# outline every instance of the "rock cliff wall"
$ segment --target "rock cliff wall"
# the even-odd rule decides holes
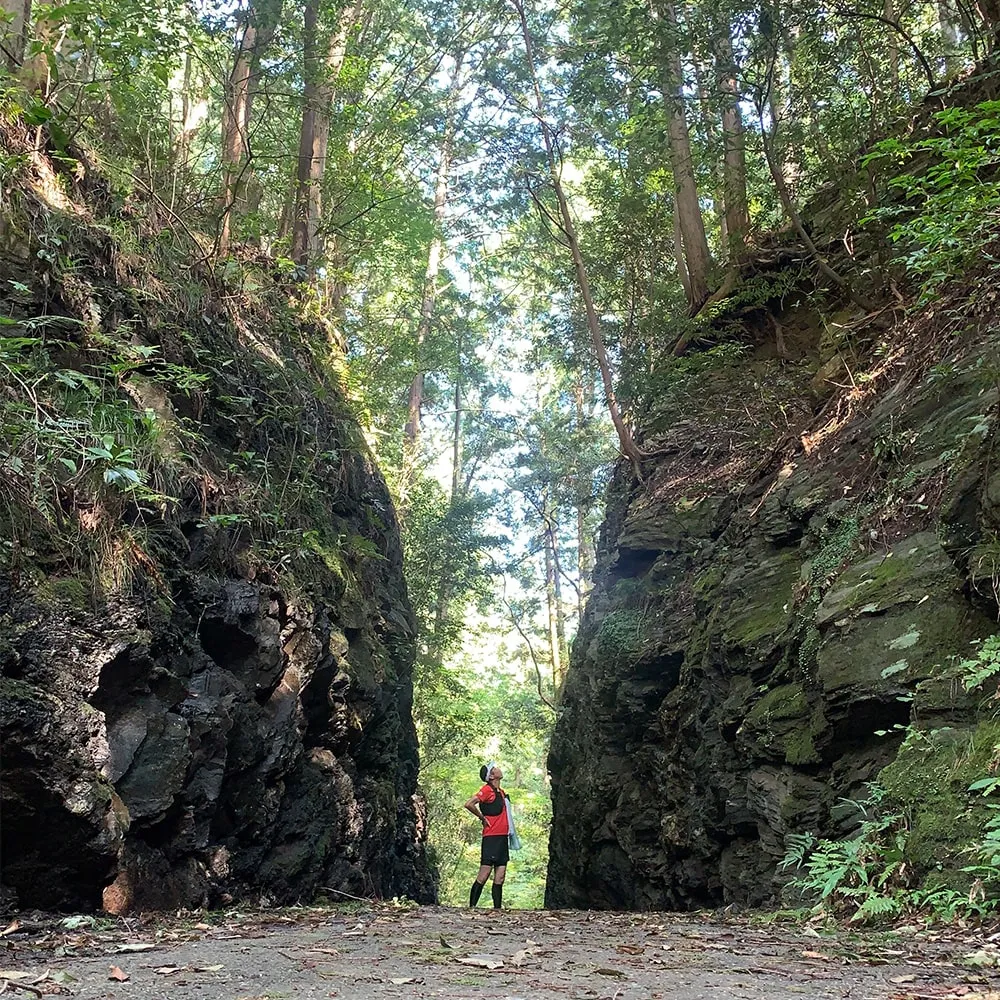
[[[966,694],[954,673],[953,658],[971,654],[970,642],[997,632],[997,531],[1000,526],[1000,475],[997,471],[997,397],[989,338],[942,336],[923,360],[907,355],[928,344],[915,329],[868,391],[835,392],[815,419],[802,419],[811,366],[768,360],[723,366],[684,424],[658,439],[669,453],[646,483],[638,485],[623,466],[613,483],[594,590],[574,652],[550,754],[554,808],[547,905],[580,907],[681,908],[728,903],[756,905],[777,899],[788,874],[777,870],[792,832],[839,837],[856,830],[867,783],[877,778],[910,810],[922,876],[978,833],[956,797],[994,765],[998,727],[978,710],[983,694]],[[923,736],[903,740],[911,722]]]
[[[0,357],[9,375],[2,398],[0,628],[0,737],[2,741],[2,881],[10,903],[40,908],[126,910],[223,904],[237,898],[286,903],[310,898],[319,890],[434,901],[437,887],[428,863],[411,704],[414,624],[406,593],[397,525],[387,489],[340,394],[326,329],[290,301],[294,288],[267,258],[250,254],[216,269],[181,252],[152,205],[121,201],[81,155],[74,170],[28,155],[0,234],[0,285],[10,290]]]
[[[986,283],[959,279],[918,315],[891,308],[870,316],[825,297],[808,279],[808,259],[778,242],[743,269],[754,295],[724,306],[707,337],[719,345],[670,364],[640,433],[651,459],[641,484],[623,463],[612,481],[591,598],[574,649],[550,753],[554,811],[546,902],[551,907],[684,908],[730,903],[757,905],[778,900],[791,874],[778,868],[794,833],[839,838],[857,831],[870,781],[909,819],[910,884],[951,878],[963,862],[955,853],[981,836],[983,820],[963,794],[972,780],[995,772],[998,729],[982,691],[965,692],[955,661],[974,654],[976,641],[997,632],[1000,567],[1000,474],[997,469],[996,303]],[[814,237],[835,255],[837,240],[823,238],[822,205],[814,205]]]

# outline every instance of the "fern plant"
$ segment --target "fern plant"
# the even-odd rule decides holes
[[[865,922],[874,921],[899,914],[907,902],[907,869],[905,853],[907,830],[905,816],[899,812],[883,812],[881,808],[885,794],[878,785],[869,785],[869,800],[856,804],[865,817],[856,835],[844,840],[817,839],[810,834],[796,835],[789,838],[788,849],[780,867],[800,872],[788,884],[835,915],[847,916],[853,921]]]
[[[1000,905],[998,890],[1000,886],[1000,803],[987,803],[987,808],[993,813],[984,824],[982,839],[972,848],[978,863],[964,867],[963,870],[975,878],[967,899],[967,909],[981,915],[996,912]],[[1000,783],[1000,779],[989,777],[973,783],[969,790],[978,790],[984,795],[990,794]]]
[[[1000,675],[1000,634],[995,634],[985,639],[976,641],[977,650],[974,656],[961,660],[956,667],[966,691],[971,691],[981,686]]]

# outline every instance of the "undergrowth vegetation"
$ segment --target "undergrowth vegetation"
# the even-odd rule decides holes
[[[101,226],[41,209],[35,196],[21,191],[6,219],[6,238],[21,240],[32,264],[2,268],[10,314],[0,318],[0,378],[10,388],[0,395],[0,554],[11,571],[32,578],[59,575],[82,578],[94,600],[140,583],[167,594],[161,575],[177,527],[190,541],[197,535],[207,558],[221,565],[281,574],[304,585],[321,582],[342,593],[352,584],[360,561],[383,558],[377,544],[390,514],[370,510],[361,528],[336,512],[337,496],[345,494],[356,456],[365,447],[342,399],[337,370],[323,324],[308,318],[308,302],[297,303],[294,287],[263,258],[204,265],[192,281],[187,247],[163,248],[135,262],[127,243]],[[7,185],[32,183],[29,165],[8,166]],[[134,223],[133,239],[142,242],[141,224]],[[70,197],[73,184],[58,181]]]
[[[854,922],[875,924],[898,919],[980,920],[1000,912],[1000,803],[990,798],[1000,790],[1000,748],[995,729],[987,730],[986,746],[977,746],[976,734],[955,741],[952,729],[923,729],[914,724],[902,728],[901,760],[940,759],[941,746],[947,747],[940,784],[953,789],[953,795],[930,806],[937,809],[942,801],[949,802],[955,815],[935,818],[937,822],[962,821],[964,828],[976,831],[966,842],[949,844],[951,853],[966,860],[955,873],[939,859],[934,864],[917,844],[925,787],[907,795],[892,777],[881,777],[870,783],[865,800],[843,803],[857,818],[854,832],[843,838],[818,838],[811,833],[789,834],[781,870],[793,874],[785,890],[814,905],[818,911]],[[1000,634],[976,643],[973,656],[954,657],[947,669],[958,685],[983,695],[992,721],[1000,717],[996,707],[1000,674]],[[979,775],[969,782],[970,769]]]
[[[895,261],[903,266],[920,284],[919,304],[926,304],[943,284],[963,274],[971,264],[995,273],[998,263],[994,248],[1000,216],[1000,188],[997,183],[997,169],[1000,165],[1000,101],[990,100],[971,107],[946,107],[934,113],[931,134],[882,140],[865,159],[864,165],[890,169],[889,187],[902,201],[878,208],[868,218],[889,224],[889,238],[897,250]]]

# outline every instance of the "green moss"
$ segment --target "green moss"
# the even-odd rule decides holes
[[[601,654],[605,657],[614,659],[636,655],[641,648],[645,633],[646,616],[642,611],[634,609],[617,609],[607,614],[601,622],[595,641]]]
[[[786,734],[784,741],[785,758],[789,764],[796,765],[815,763],[819,762],[820,756],[816,743],[818,737],[827,727],[822,701],[816,701],[812,708],[807,725],[800,725]]]
[[[798,653],[798,661],[801,667],[807,670],[814,667],[817,654],[822,643],[822,634],[815,625],[809,624],[805,629]]]
[[[38,593],[40,600],[69,605],[80,610],[87,610],[91,604],[92,594],[89,584],[77,577],[49,577],[38,588]]]
[[[717,563],[715,563],[706,570],[697,576],[694,580],[692,586],[693,591],[696,597],[704,599],[713,591],[720,586],[724,578],[724,573],[722,567]]]
[[[772,720],[798,718],[808,714],[809,704],[802,686],[798,684],[786,684],[766,693],[748,714],[747,721],[756,724],[765,723]]]
[[[798,552],[791,550],[739,566],[722,583],[716,627],[721,631],[729,645],[752,651],[770,649],[790,624],[790,609],[794,600],[793,589],[799,575],[800,565]]]
[[[811,586],[823,587],[855,549],[861,523],[856,515],[834,521],[823,532],[823,544],[809,561],[809,582]]]
[[[320,530],[306,530],[301,537],[306,549],[318,557],[322,564],[329,573],[335,595],[338,599],[344,595],[353,581],[353,575],[345,560],[345,554],[339,545],[332,542]]]
[[[52,696],[34,685],[17,679],[0,676],[0,698],[6,699],[47,703],[51,703],[57,701]]]
[[[755,704],[744,720],[741,731],[744,740],[775,756],[782,756],[790,764],[815,763],[819,758],[815,739],[826,726],[821,704],[814,708],[800,683],[789,683],[769,691]]]
[[[626,603],[631,598],[637,596],[642,596],[646,590],[646,586],[641,579],[631,578],[624,578],[616,581],[611,589],[611,594],[616,603]]]
[[[908,572],[909,568],[904,560],[896,558],[886,558],[877,563],[866,579],[859,587],[855,597],[855,603],[864,601],[869,597],[881,591],[885,590]]]
[[[787,599],[781,603],[757,605],[745,609],[742,614],[721,622],[727,639],[734,645],[746,649],[758,645],[762,640],[776,637],[783,632],[789,618],[783,609]]]
[[[936,885],[968,886],[968,875],[959,869],[969,860],[961,853],[981,837],[986,820],[992,814],[982,796],[970,796],[967,790],[970,784],[988,773],[1000,743],[1000,720],[981,721],[973,730],[944,729],[924,731],[913,730],[901,746],[895,760],[881,772],[879,780],[889,796],[910,818],[907,854],[917,876]]]

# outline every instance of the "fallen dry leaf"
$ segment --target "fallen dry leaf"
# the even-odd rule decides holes
[[[413,977],[396,977],[389,980],[393,985],[401,985],[414,983],[418,981]]]
[[[160,966],[162,967],[157,967],[152,970],[155,974],[167,976],[182,971],[183,967],[175,966]]]
[[[473,955],[467,957],[455,959],[458,963],[492,970],[502,968],[504,964],[502,960],[494,957],[481,955]]]
[[[623,944],[618,946],[616,950],[620,953],[634,955],[644,954],[644,946]]]
[[[18,920],[14,920],[5,928],[0,933],[0,938],[6,937],[20,929],[21,925]]]
[[[536,948],[525,948],[517,950],[511,957],[511,963],[515,966],[519,967],[530,958],[537,954],[540,949]]]
[[[157,945],[153,943],[129,942],[119,945],[115,950],[120,953],[134,953],[143,952],[156,949]]]
[[[811,959],[815,960],[828,961],[832,960],[832,956],[821,952],[805,950],[800,953],[803,958]]]
[[[996,966],[1000,957],[996,951],[992,949],[981,949],[973,953],[967,954],[962,957],[962,962],[969,965],[983,967]]]
[[[115,980],[121,982],[125,982],[129,980],[129,974],[126,973],[117,966],[112,966],[109,968],[108,979]]]

